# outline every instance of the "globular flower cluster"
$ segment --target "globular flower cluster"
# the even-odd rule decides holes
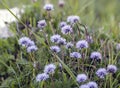
[[[96,75],[100,78],[105,78],[105,77],[107,74],[107,70],[104,68],[99,68],[96,73]]]
[[[71,15],[73,16],[68,16],[67,21],[68,22],[72,24],[73,24],[80,21],[80,17],[78,16],[77,16]]]
[[[56,34],[50,37],[52,38],[50,38],[51,42],[53,42],[60,45],[65,45],[66,43],[66,39],[62,38],[60,35]]]
[[[50,47],[51,51],[57,53],[61,51],[59,50],[61,50],[59,46],[52,46]]]
[[[39,49],[37,47],[34,42],[34,40],[33,42],[30,38],[26,37],[23,37],[18,40],[19,45],[21,45],[27,48],[27,51],[28,53],[33,52]]]
[[[90,82],[89,82],[86,84],[90,87],[88,88],[98,88],[98,84],[96,82],[92,81]]]
[[[36,81],[39,82],[47,80],[49,77],[49,75],[45,73],[41,73],[43,74],[38,74],[36,77]]]
[[[78,74],[76,78],[76,79],[78,83],[85,82],[88,78],[86,74]]]
[[[69,25],[64,25],[66,26],[62,27],[61,32],[64,34],[71,34],[73,31],[71,26]]]
[[[107,68],[107,72],[115,74],[113,73],[116,73],[117,69],[118,68],[114,65],[108,65]]]
[[[49,64],[47,65],[46,65],[44,69],[44,73],[40,74],[39,73],[36,77],[36,81],[39,82],[47,80],[49,78],[49,74],[54,74],[56,67],[54,64]]]
[[[70,52],[70,57],[75,58],[81,58],[81,54],[78,52],[72,52],[71,54]]]
[[[91,53],[90,58],[93,59],[98,59],[96,60],[101,59],[102,59],[102,56],[100,52],[95,52],[95,51]]]
[[[109,65],[108,64],[107,69],[103,68],[99,68],[96,72],[96,75],[100,78],[105,78],[105,77],[108,73],[112,73],[113,74],[117,72],[117,67],[114,65]]]
[[[50,40],[54,43],[58,43],[58,42],[61,37],[60,35],[56,34],[52,36],[51,36]]]
[[[27,51],[28,53],[36,51],[38,49],[37,46],[33,45],[35,46],[31,46],[27,48]]]
[[[63,21],[64,22],[60,22],[59,27],[61,28],[65,26],[66,24],[67,26],[67,23]]]
[[[81,40],[76,43],[76,48],[80,49],[87,48],[89,47],[87,46],[89,46],[87,41],[85,40]]]
[[[49,11],[54,10],[54,6],[51,4],[45,4],[43,8],[47,11]]]
[[[47,24],[45,20],[42,20],[38,21],[38,26],[37,24],[38,28],[42,29],[47,26]]]
[[[92,81],[91,81],[86,84],[81,85],[79,88],[98,88],[98,84],[96,82]]]
[[[66,43],[66,39],[65,39],[61,37],[58,41],[58,44],[61,45],[65,45]]]
[[[66,48],[68,49],[73,47],[75,45],[73,43],[69,42],[66,44]]]
[[[59,7],[63,7],[65,4],[64,0],[59,0],[59,4],[58,2],[59,6]]]
[[[48,64],[50,65],[46,65],[44,69],[44,73],[49,74],[53,74],[56,68],[57,67],[53,64]]]
[[[79,87],[80,88],[89,88],[89,86],[85,84],[84,84]]]

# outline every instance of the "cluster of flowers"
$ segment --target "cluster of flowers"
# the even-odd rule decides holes
[[[36,81],[39,82],[47,80],[49,78],[49,74],[54,74],[56,67],[54,64],[50,64],[46,65],[44,69],[44,73],[38,74],[36,77]]]
[[[80,20],[79,16],[73,15],[69,16],[68,15],[67,22],[71,24],[71,25],[70,25],[65,22],[64,21],[60,22],[59,26],[61,30],[62,33],[65,34],[69,34],[73,33],[73,30],[71,26],[73,24],[78,23],[76,22],[80,22]]]
[[[117,69],[118,68],[114,65],[109,65],[108,64],[107,69],[103,68],[99,68],[96,73],[96,75],[100,78],[104,78],[108,73],[112,73],[112,74],[116,73]]]
[[[98,84],[96,82],[92,81],[90,82],[89,82],[86,84],[81,85],[80,88],[98,88]],[[86,74],[78,74],[76,78],[76,80],[78,83],[85,82],[88,78]]]
[[[19,45],[20,45],[27,48],[27,51],[28,53],[36,51],[38,49],[34,42],[34,40],[33,42],[30,38],[26,37],[23,37],[18,40]]]
[[[108,65],[107,67],[107,71],[105,68],[100,68],[96,71],[96,75],[101,79],[102,77],[102,79],[106,77],[105,76],[109,73],[113,74],[116,73],[117,69],[118,68],[114,65]],[[86,84],[81,85],[80,88],[98,88],[98,84],[96,82],[92,81]],[[76,80],[78,83],[85,82],[88,78],[86,74],[78,74],[76,78]]]
[[[65,38],[61,37],[62,36],[58,34],[54,34],[56,35],[51,36],[50,41],[58,45],[51,46],[50,48],[52,52],[59,53],[61,51],[60,46],[61,45],[65,45],[66,49],[72,48],[75,45],[71,42],[69,42],[67,43]],[[68,16],[67,21],[68,22],[60,22],[59,27],[61,30],[62,34],[66,34],[65,35],[73,33],[73,30],[71,25],[76,23],[79,22],[80,22],[80,20],[79,16],[77,16],[71,15],[73,16]],[[48,64],[50,65],[46,65],[44,71],[44,73],[40,74],[37,75],[36,80],[37,81],[43,81],[49,78],[49,74],[53,74],[56,68],[57,67],[53,64]],[[109,65],[108,64],[107,69],[103,68],[99,68],[96,72],[96,75],[100,78],[105,78],[105,77],[108,73],[112,73],[113,74],[117,71],[117,67],[114,65]],[[90,37],[86,40],[79,40],[76,44],[76,48],[80,50],[84,48],[88,48],[89,46],[89,42],[93,42],[92,37]],[[80,88],[98,88],[98,84],[96,82],[92,81],[90,82],[89,82],[86,84],[80,86]],[[100,52],[96,51],[95,51],[91,53],[90,58],[94,60],[97,60],[102,59],[102,56]],[[79,83],[84,82],[88,79],[87,75],[83,74],[78,74],[76,78],[77,82]],[[75,58],[82,58],[82,55],[78,52],[72,52],[71,54],[70,52],[70,57]],[[38,23],[38,27],[42,29],[47,25],[46,21],[44,20],[40,20]],[[52,4],[46,4],[44,7],[44,8],[46,11],[50,11],[54,10],[54,8]],[[68,24],[66,23],[70,23],[70,25]]]

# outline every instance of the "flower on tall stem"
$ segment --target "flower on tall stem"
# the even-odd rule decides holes
[[[97,60],[102,59],[102,56],[100,52],[95,52],[95,51],[91,53],[90,58],[92,59],[96,59]]]
[[[61,48],[60,50],[60,47],[56,46],[52,46],[50,47],[51,51],[56,53],[60,52]]]
[[[64,25],[66,26],[62,27],[61,32],[64,34],[69,34],[73,32],[73,31],[70,25]]]
[[[117,69],[118,68],[114,65],[108,65],[107,68],[107,72],[110,73],[114,73],[112,74],[116,73]]]
[[[53,4],[45,4],[43,8],[47,11],[51,11],[55,9],[54,8]]]
[[[46,65],[44,69],[44,73],[49,74],[53,74],[55,72],[56,66],[53,64],[49,64],[47,65]]]
[[[98,77],[102,79],[106,77],[105,76],[107,75],[107,70],[104,68],[99,68],[96,72],[96,74]]]
[[[78,83],[85,82],[88,78],[86,74],[78,74],[76,78],[76,79]]]
[[[81,40],[76,43],[76,48],[80,49],[87,48],[89,47],[87,46],[89,46],[87,41],[85,40]]]
[[[38,26],[37,24],[38,28],[42,29],[46,27],[47,25],[46,21],[45,20],[42,20],[38,21]]]
[[[49,77],[49,75],[45,73],[41,73],[43,74],[38,74],[36,77],[36,81],[39,82],[47,80]]]
[[[80,21],[80,17],[75,15],[72,15],[67,17],[67,22],[70,22],[68,23],[72,24],[76,23]]]

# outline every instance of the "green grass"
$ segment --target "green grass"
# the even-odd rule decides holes
[[[119,50],[116,50],[116,44],[120,42],[120,17],[119,13],[120,11],[119,6],[120,0],[77,0],[66,0],[66,4],[64,8],[59,8],[56,0],[51,0],[55,7],[55,10],[51,12],[51,19],[48,15],[43,9],[44,4],[42,0],[35,3],[33,3],[27,0],[14,0],[8,1],[6,0],[4,4],[1,3],[0,8],[4,8],[8,9],[16,6],[21,7],[21,5],[26,5],[25,12],[24,14],[21,14],[21,17],[16,24],[14,22],[10,24],[10,28],[16,36],[6,39],[0,39],[0,87],[13,88],[79,88],[79,86],[86,83],[90,81],[97,81],[99,88],[120,88],[120,62],[119,57],[120,59],[120,54]],[[93,37],[94,43],[90,44],[88,49],[79,50],[74,47],[68,51],[64,46],[60,46],[61,52],[57,54],[51,52],[50,47],[55,44],[50,41],[50,37],[55,33],[52,32],[58,33],[68,41],[74,41],[75,45],[77,41],[87,38],[86,37],[84,25],[87,27],[87,32]],[[66,18],[70,15],[76,15],[80,16],[81,22],[83,25],[78,24],[73,27],[74,31],[74,35],[63,35],[60,30],[58,26],[61,21],[66,21]],[[44,69],[45,65],[53,63],[57,66],[54,74],[52,74],[48,80],[40,82],[36,82],[36,78],[37,74],[42,73]],[[30,53],[26,53],[26,48],[19,45],[18,41],[22,36],[26,36],[35,41],[36,46],[37,45],[38,49],[36,52]],[[117,66],[118,70],[114,75],[108,74],[104,79],[100,79],[96,76],[95,72],[100,68],[106,68],[108,64],[113,64]],[[90,54],[94,51],[99,51],[102,55],[103,60],[97,61],[90,61]],[[85,82],[80,84],[76,82],[76,76],[81,73],[85,73],[89,79]],[[44,30],[42,33],[37,26],[37,22],[42,19],[46,19],[47,25]],[[84,55],[84,59],[82,58],[78,60],[74,58],[69,57],[70,53],[76,51]],[[59,66],[60,62],[62,66],[62,70]],[[33,66],[34,62],[36,65],[36,67]],[[44,34],[48,35],[46,38]],[[27,25],[28,22],[31,25]],[[10,13],[15,15],[12,12]]]

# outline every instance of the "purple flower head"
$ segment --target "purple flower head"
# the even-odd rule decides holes
[[[37,46],[34,45],[32,46],[27,47],[27,51],[28,53],[33,52],[37,50],[38,50]]]
[[[66,26],[62,27],[61,32],[64,34],[68,34],[73,32],[72,27],[71,29],[70,25],[64,25]]]
[[[91,59],[98,59],[96,60],[101,59],[102,59],[102,56],[100,52],[92,52],[90,56]]]
[[[44,81],[49,78],[49,75],[45,73],[41,73],[43,74],[38,74],[36,77],[36,81],[39,82]]]
[[[27,45],[27,47],[34,46],[35,45],[34,41],[29,41]]]
[[[118,68],[114,65],[108,65],[107,67],[107,71],[110,73],[116,73],[117,69]]]
[[[77,58],[81,58],[81,54],[77,52],[72,52],[74,53],[70,53],[70,57]]]
[[[57,34],[52,36],[51,36],[50,40],[55,43],[59,42],[57,41],[60,40],[61,36]]]
[[[87,83],[87,84],[89,88],[98,88],[98,84],[96,82],[92,81],[90,82]]]
[[[26,46],[27,46],[30,41],[31,41],[30,38],[27,37],[23,37],[18,40],[19,45]]]
[[[70,42],[69,41],[66,45],[67,50],[68,49],[73,47],[74,45]]]
[[[77,22],[80,21],[80,20],[79,16],[68,16],[67,21],[68,22],[72,24]]]
[[[66,43],[66,39],[62,38],[61,37],[58,41],[58,44],[61,45],[65,45]]]
[[[78,74],[76,79],[78,83],[84,82],[89,78],[84,74]]]
[[[79,87],[80,88],[91,88],[86,84],[84,84]]]
[[[47,26],[47,24],[45,20],[42,20],[38,21],[38,28],[41,28],[42,29]]]
[[[52,4],[45,4],[43,8],[47,11],[55,10],[54,9],[54,8]]]
[[[65,26],[66,24],[67,26],[67,23],[63,21],[64,22],[60,22],[59,27],[61,28]]]
[[[104,78],[107,74],[107,70],[104,68],[99,68],[96,73],[96,75],[100,78]]]
[[[56,53],[60,52],[60,47],[56,46],[52,46],[50,47],[51,51]]]
[[[49,74],[53,74],[56,68],[57,67],[53,64],[49,64],[47,65],[46,65],[44,69],[44,73]]]
[[[58,2],[59,6],[59,7],[63,7],[65,3],[64,0],[59,0],[59,4]]]
[[[88,42],[85,40],[81,40],[76,43],[76,48],[80,49],[84,48],[88,48]]]

